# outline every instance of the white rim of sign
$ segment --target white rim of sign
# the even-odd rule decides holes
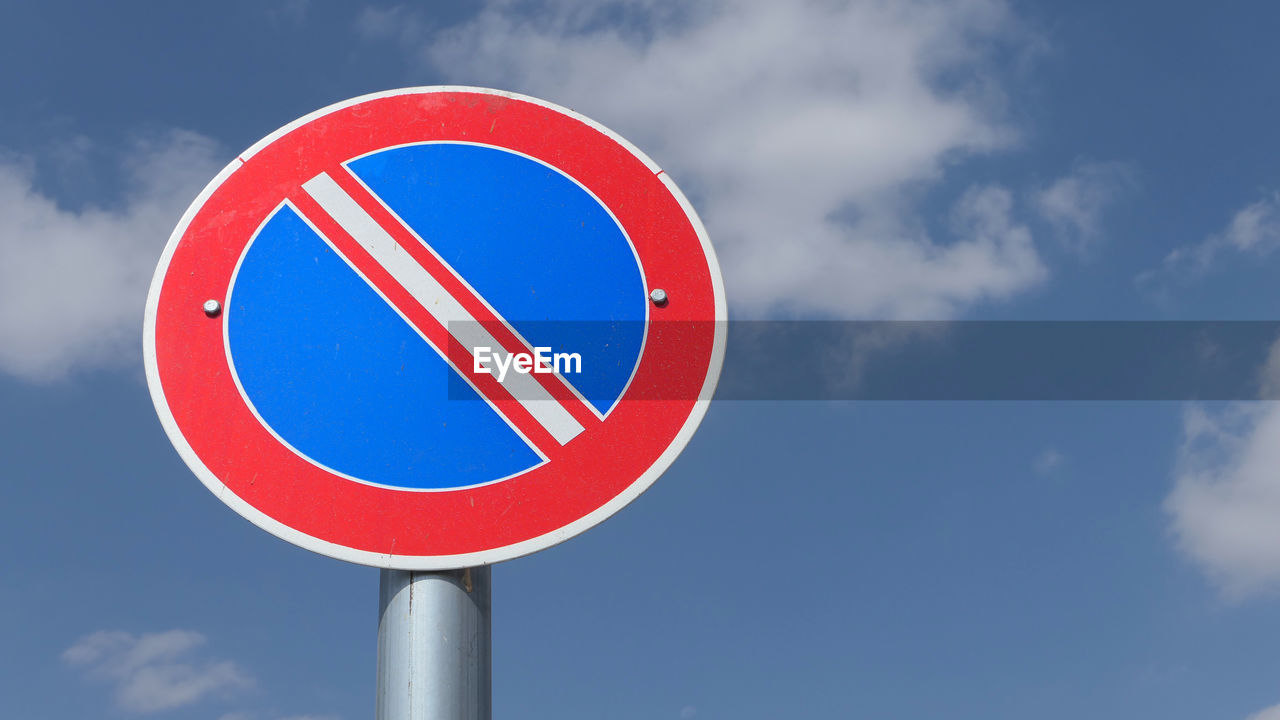
[[[210,181],[186,210],[170,237],[153,276],[146,303],[143,332],[143,354],[148,387],[162,426],[182,459],[214,496],[260,529],[310,551],[349,562],[388,569],[415,570],[442,570],[487,565],[520,557],[555,545],[598,525],[642,494],[667,470],[688,443],[707,412],[719,378],[725,352],[727,309],[722,277],[716,256],[702,221],[684,195],[666,173],[636,146],[606,127],[570,109],[534,97],[488,88],[461,86],[419,86],[379,92],[348,99],[314,111],[274,131],[235,158]],[[654,173],[680,205],[698,237],[710,272],[715,304],[715,326],[712,350],[702,390],[679,431],[654,463],[622,492],[590,513],[573,522],[539,536],[508,545],[470,553],[424,556],[400,555],[359,550],[308,535],[270,517],[229,490],[200,459],[181,432],[170,410],[159,379],[155,339],[155,329],[160,291],[174,252],[196,213],[231,174],[264,147],[293,130],[316,119],[355,104],[402,95],[450,92],[487,94],[534,104],[578,120],[620,144]]]

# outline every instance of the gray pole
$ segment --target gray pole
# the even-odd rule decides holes
[[[491,720],[491,572],[488,566],[463,570],[434,572],[381,570],[378,642],[376,720]]]

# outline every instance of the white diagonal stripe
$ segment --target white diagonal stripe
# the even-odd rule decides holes
[[[326,173],[322,173],[303,184],[303,189],[401,285],[463,346],[474,352],[475,348],[484,347],[503,349],[501,343],[396,242],[394,238],[380,225]],[[585,429],[532,375],[513,371],[507,373],[501,383],[523,407],[563,446]],[[435,349],[448,361],[444,348]],[[465,373],[465,368],[456,368],[458,372]]]

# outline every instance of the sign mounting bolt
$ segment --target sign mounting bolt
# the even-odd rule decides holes
[[[649,293],[649,297],[654,304],[660,307],[667,305],[668,300],[668,294],[664,289],[656,288]]]
[[[203,303],[202,309],[207,316],[211,318],[216,318],[221,314],[222,308],[221,304],[216,299],[209,299]]]

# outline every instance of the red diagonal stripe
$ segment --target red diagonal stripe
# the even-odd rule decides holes
[[[508,353],[533,353],[533,348],[526,343],[446,264],[392,211],[357,178],[344,167],[339,167],[328,173],[338,186],[395,239],[397,243],[479,322],[489,331]],[[602,422],[595,412],[555,374],[530,374],[537,381],[588,431]],[[469,359],[470,350],[463,349]],[[466,370],[471,367],[467,359]]]
[[[446,328],[425,308],[387,271],[335,220],[305,192],[300,190],[290,195],[290,200],[302,216],[308,220],[427,340],[431,345],[454,365],[454,369],[470,381],[481,395],[495,405],[500,413],[547,458],[561,447],[555,439],[493,375],[470,373],[471,354],[459,352],[459,344],[453,341]]]

